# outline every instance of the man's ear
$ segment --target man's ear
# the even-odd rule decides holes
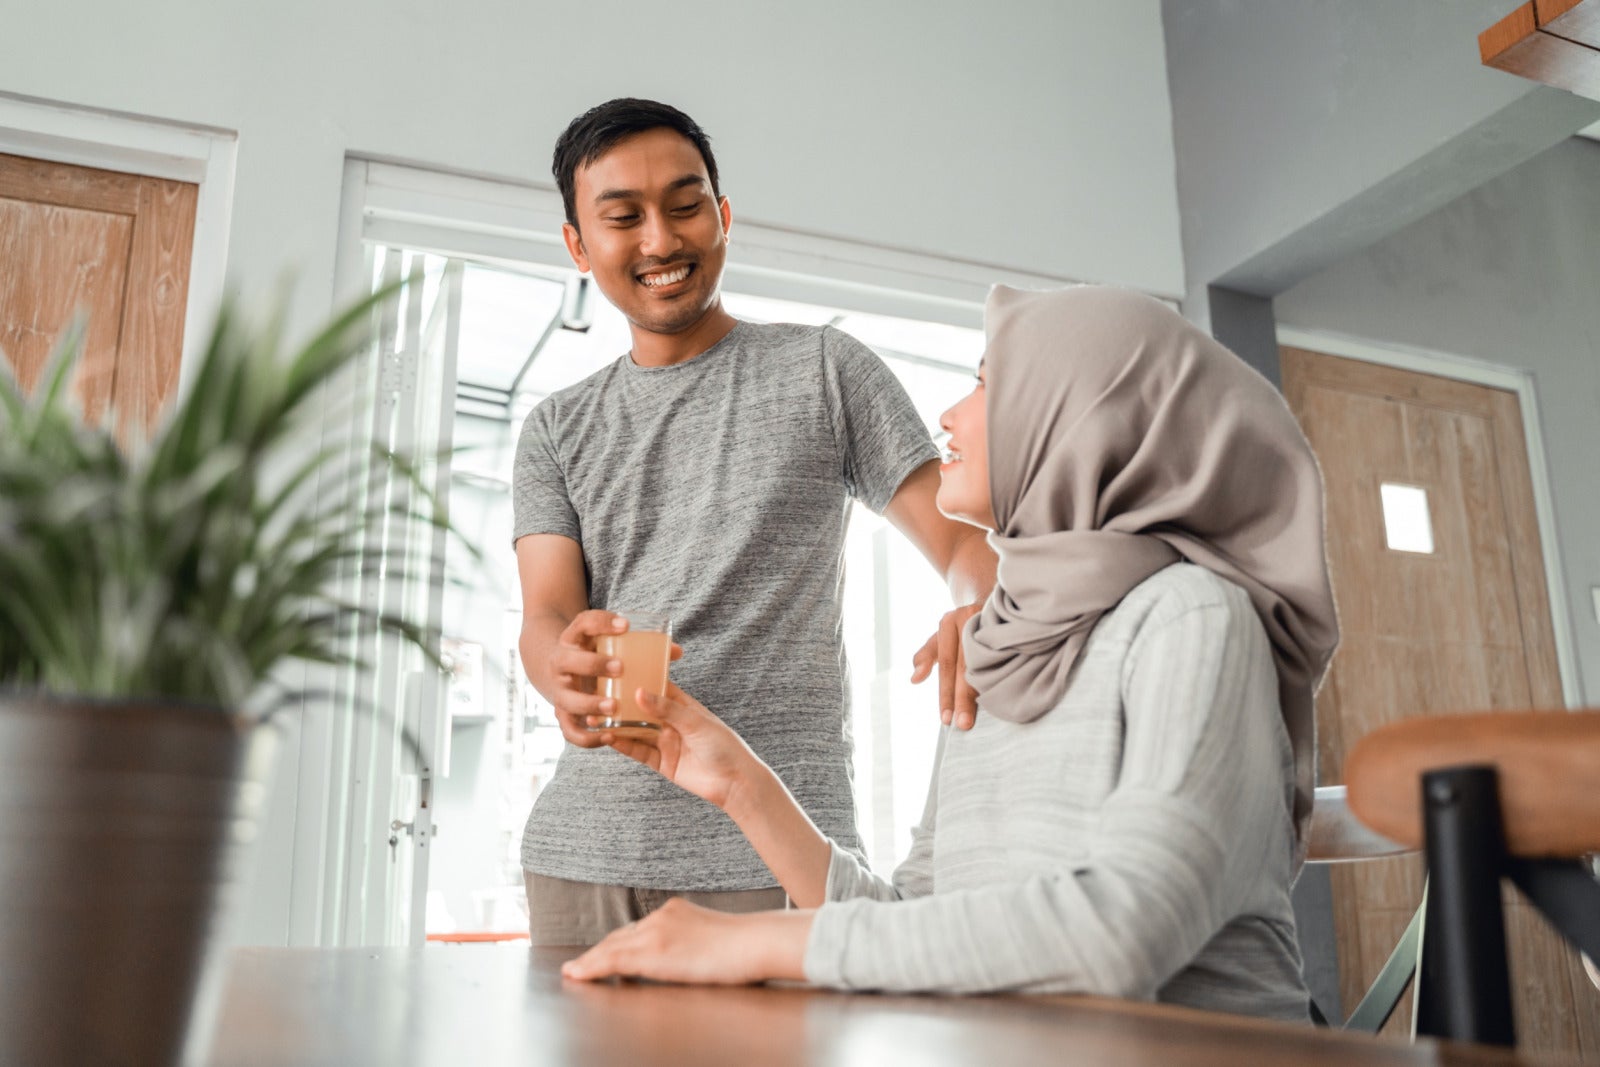
[[[721,225],[725,240],[730,237],[732,220],[731,207],[728,197],[722,195],[718,202]]]
[[[590,265],[582,241],[581,235],[577,227],[570,223],[564,223],[562,227],[562,237],[571,258],[580,271],[586,273],[590,272]]]

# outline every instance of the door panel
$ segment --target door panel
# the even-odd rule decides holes
[[[1329,560],[1341,624],[1341,644],[1317,702],[1320,783],[1343,781],[1342,759],[1356,740],[1379,726],[1422,713],[1563,706],[1520,411],[1516,396],[1500,390],[1288,348],[1281,351],[1285,393],[1320,460],[1326,484]],[[1600,1052],[1600,995],[1583,979],[1575,951],[1554,940],[1531,908],[1509,893],[1507,921],[1519,1042],[1526,1048]],[[1423,892],[1420,856],[1345,865],[1332,873],[1342,999],[1354,1004],[1377,974]],[[1386,482],[1426,490],[1435,551],[1426,554],[1388,549],[1379,487]],[[1403,1005],[1384,1032],[1409,1034],[1410,1008]]]
[[[0,198],[0,263],[5,264],[5,281],[0,281],[0,352],[7,354],[19,382],[25,390],[33,389],[65,325],[79,308],[86,313],[88,330],[76,387],[87,406],[98,411],[109,397],[116,355],[132,228],[132,216]]]
[[[182,347],[198,185],[0,154],[0,313],[0,346],[24,387],[31,388],[65,328],[79,310],[87,316],[86,345],[73,385],[88,418],[98,420],[110,405],[117,412],[123,436],[148,429],[176,388]]]

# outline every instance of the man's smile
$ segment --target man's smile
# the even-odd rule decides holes
[[[636,275],[637,280],[647,288],[658,291],[669,290],[687,281],[695,269],[693,264],[682,264],[662,269],[658,269]]]

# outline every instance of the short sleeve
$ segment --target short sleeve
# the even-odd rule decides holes
[[[824,361],[833,389],[829,400],[838,408],[833,412],[840,439],[845,479],[853,496],[873,511],[881,514],[906,478],[937,455],[928,432],[900,381],[874,351],[844,332],[828,327],[823,332]]]
[[[530,411],[519,436],[514,460],[512,482],[513,508],[513,541],[532,534],[557,534],[581,542],[581,526],[569,495],[552,427],[555,411],[553,400],[547,400]]]

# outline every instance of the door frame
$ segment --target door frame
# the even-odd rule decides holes
[[[224,292],[237,153],[237,134],[229,131],[53,102],[0,91],[0,152],[55,162],[198,184],[193,251],[190,260],[179,389],[187,385]]]
[[[1518,399],[1527,453],[1562,695],[1568,708],[1583,707],[1562,564],[1534,378],[1530,371],[1426,348],[1394,345],[1327,331],[1301,329],[1279,325],[1276,331],[1277,344],[1503,390],[1513,393]]]

